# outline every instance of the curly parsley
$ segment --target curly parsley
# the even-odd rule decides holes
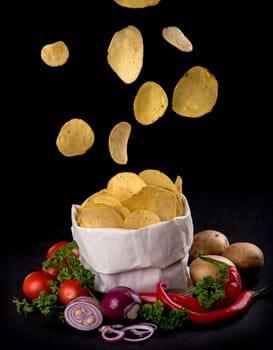
[[[186,309],[182,310],[176,309],[172,309],[170,310],[164,307],[163,303],[159,299],[155,303],[151,304],[146,303],[141,306],[139,311],[138,316],[144,320],[151,322],[157,325],[160,329],[165,330],[171,330],[181,328],[189,317],[189,311]]]

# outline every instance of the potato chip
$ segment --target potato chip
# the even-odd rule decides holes
[[[179,175],[176,177],[175,184],[180,194],[181,192],[182,194],[182,189],[183,181],[181,176]]]
[[[176,207],[176,216],[181,216],[186,215],[185,211],[186,205],[185,207],[185,202],[181,194],[178,198],[177,196]]]
[[[181,30],[181,29],[175,26],[171,26],[163,28],[162,33],[163,38],[169,43],[181,51],[186,52],[191,52],[193,49],[192,43],[190,41],[184,34]]]
[[[130,197],[141,190],[143,188],[142,187],[146,186],[145,182],[135,173],[133,172],[120,172],[115,175],[108,181],[107,185],[107,189],[108,193],[122,201]]]
[[[159,118],[163,116],[168,106],[168,97],[166,93],[162,87],[157,83],[152,81],[148,81],[144,83],[139,89],[135,97],[133,104],[133,109],[135,118],[140,124],[144,125],[148,125],[152,124],[158,120]]]
[[[147,186],[142,187],[139,191],[123,201],[122,200],[122,204],[126,206],[131,212],[137,210],[148,210],[153,212],[157,214],[161,221],[167,221],[173,219],[176,215],[176,205],[177,199],[176,195],[172,192],[168,190],[158,187],[150,185],[145,185]]]
[[[129,8],[144,8],[149,6],[153,6],[157,5],[160,1],[161,0],[114,0],[118,5]]]
[[[159,187],[164,188],[173,192],[178,196],[179,198],[181,194],[172,180],[164,173],[158,170],[154,169],[145,169],[138,174],[147,185],[151,185]]]
[[[139,29],[132,25],[130,25],[116,32],[113,36],[108,47],[108,51],[107,58],[108,63],[112,69],[124,83],[129,84],[135,81],[139,75],[143,65],[144,46],[143,41],[142,35]]]
[[[93,201],[94,197],[99,196],[105,194],[107,194],[107,189],[103,188],[105,189],[102,189],[94,193],[93,193],[84,200],[81,204],[82,208],[84,206],[88,206],[88,203],[92,201]]]
[[[95,138],[94,133],[92,129],[88,123],[83,120],[79,118],[72,118],[63,125],[60,130],[57,136],[56,143],[58,149],[63,155],[67,157],[71,157],[81,155],[85,153],[93,146]]]
[[[41,50],[41,57],[44,62],[45,63],[49,66],[54,67],[56,67],[64,65],[67,61],[69,57],[69,51],[67,45],[62,41],[56,41],[56,42],[48,44],[43,46]]]
[[[125,218],[124,223],[124,228],[127,229],[137,229],[150,225],[158,223],[161,221],[158,215],[155,213],[149,210],[141,209],[143,210],[136,210],[132,212]]]
[[[120,201],[115,197],[109,194],[106,189],[103,189],[91,195],[81,204],[81,208],[88,207],[91,203],[100,204],[104,204],[110,206],[114,208],[119,212],[121,213],[124,218],[128,216],[130,212],[128,208],[124,207]]]
[[[215,77],[208,69],[201,66],[194,66],[186,72],[178,82],[175,87],[173,92],[172,103],[172,107],[173,111],[182,116],[195,118],[200,117],[210,112],[216,103],[218,95],[218,83]]]
[[[110,154],[113,160],[118,164],[127,164],[128,160],[128,156],[127,151],[128,141],[131,131],[131,126],[128,122],[122,121],[121,121],[114,126],[110,132],[109,136],[108,143]]]
[[[77,224],[82,227],[91,228],[122,228],[124,219],[120,212],[114,208],[108,205],[100,203],[90,203],[89,205],[84,207],[80,207],[80,208],[76,216]]]

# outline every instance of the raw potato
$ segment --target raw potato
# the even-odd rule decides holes
[[[218,267],[214,264],[203,260],[198,257],[197,257],[190,263],[189,270],[190,275],[191,279],[194,284],[200,280],[207,276],[211,276],[215,279],[219,278],[219,271]],[[231,266],[232,266],[236,265],[229,259],[220,255],[206,255],[206,256],[225,262]]]
[[[225,250],[222,255],[230,260],[234,263],[238,270],[243,271],[260,271],[264,264],[264,256],[263,252],[260,247],[252,243],[248,242],[236,242],[229,245]]]
[[[193,242],[189,252],[189,256],[191,260],[197,257],[201,250],[203,255],[212,254],[217,255],[221,255],[229,245],[229,241],[226,235],[221,232],[216,230],[212,230],[208,229],[209,230],[204,230],[199,232],[195,234],[193,238]]]

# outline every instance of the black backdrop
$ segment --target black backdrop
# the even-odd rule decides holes
[[[237,8],[236,2],[184,2],[177,0],[162,0],[158,6],[136,10],[123,8],[110,1],[81,1],[66,3],[49,1],[30,5],[25,3],[6,8],[7,26],[3,32],[3,74],[5,78],[2,89],[3,103],[2,128],[3,224],[2,241],[5,248],[3,281],[5,306],[8,316],[8,330],[28,345],[49,342],[55,337],[66,343],[77,344],[83,339],[83,348],[92,343],[85,343],[86,336],[67,332],[65,341],[60,330],[38,322],[25,322],[15,313],[10,301],[13,295],[20,293],[20,284],[26,273],[38,267],[47,248],[57,240],[70,240],[70,209],[72,203],[79,203],[92,193],[104,187],[110,177],[120,171],[138,171],[148,168],[160,169],[174,179],[179,174],[183,179],[183,191],[190,203],[196,232],[206,228],[220,229],[228,235],[231,241],[246,240],[259,244],[265,252],[266,264],[258,279],[259,284],[267,284],[271,277],[272,261],[271,235],[272,229],[272,172],[271,165],[270,92],[271,70],[268,11],[262,2]],[[176,115],[171,109],[171,97],[174,86],[183,73],[195,65],[205,66],[214,74],[219,84],[219,96],[212,112],[200,118],[192,119]],[[144,41],[144,66],[135,83],[127,85],[118,78],[106,62],[107,48],[113,33],[131,23],[141,30]],[[149,79],[160,83],[169,97],[169,105],[165,115],[152,125],[143,127],[135,121],[132,108],[133,99],[140,85]],[[95,145],[82,157],[64,158],[56,148],[57,133],[64,122],[73,117],[80,117],[89,122],[95,133]],[[116,165],[108,152],[108,134],[113,125],[120,120],[127,120],[133,126],[128,145],[128,164]],[[43,45],[62,39],[69,46],[70,56],[65,66],[54,68],[46,66],[39,56]],[[162,28],[170,25],[179,26],[194,45],[192,53],[182,53],[164,41],[161,35]],[[190,332],[166,336],[165,345],[197,347]],[[221,329],[225,336],[236,334],[240,327],[248,333],[249,322],[255,320],[255,314],[246,319]],[[267,310],[267,320],[259,330],[264,337],[272,322],[272,295],[270,305],[262,304],[260,315]],[[212,347],[216,329],[201,331],[206,346]],[[160,338],[144,346],[158,346]],[[95,339],[96,349],[103,345]],[[44,331],[48,340],[40,340]],[[221,332],[217,339],[221,342]]]

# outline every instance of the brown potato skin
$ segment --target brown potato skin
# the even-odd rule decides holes
[[[193,241],[192,245],[189,252],[189,256],[190,260],[192,260],[199,256],[198,254],[201,250],[203,255],[212,254],[221,255],[230,244],[228,239],[226,235],[219,231],[215,230],[207,229],[194,234]]]
[[[217,266],[212,263],[203,260],[198,257],[197,257],[190,263],[189,268],[190,277],[192,281],[194,284],[200,280],[207,276],[211,276],[215,279],[219,278],[219,270]],[[209,255],[207,254],[206,256],[225,262],[231,266],[232,266],[236,265],[229,259],[220,255]]]
[[[263,252],[260,247],[253,243],[247,242],[235,242],[231,244],[225,250],[221,255],[229,259],[234,263],[238,270],[248,272],[246,271],[252,272],[250,271],[256,272],[261,270],[264,264],[264,256]]]

